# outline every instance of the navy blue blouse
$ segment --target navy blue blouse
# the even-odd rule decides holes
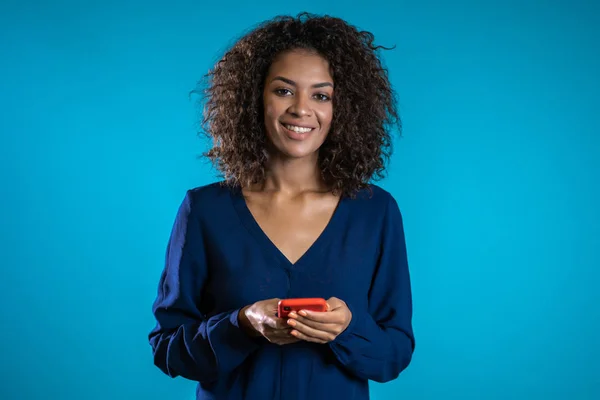
[[[386,382],[395,379],[410,364],[415,344],[412,326],[412,298],[402,218],[397,203],[389,193],[374,184],[354,199],[346,197],[341,200],[326,228],[305,254],[296,263],[291,263],[262,231],[247,207],[241,190],[214,183],[188,191],[178,211],[168,245],[166,260],[153,310],[157,323],[149,335],[155,363],[170,378],[179,376],[198,382],[196,399],[316,400],[334,397],[345,400],[369,398],[368,381]],[[353,317],[348,328],[332,342],[325,344],[302,342],[280,346],[272,344],[263,338],[251,338],[240,329],[237,318],[240,309],[259,300],[295,297],[338,297],[347,303]]]

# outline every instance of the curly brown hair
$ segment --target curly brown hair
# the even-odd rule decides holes
[[[288,50],[303,49],[313,51],[328,60],[335,85],[335,95],[332,124],[327,138],[319,150],[319,164],[324,182],[337,194],[353,196],[357,191],[368,187],[371,180],[383,178],[386,164],[392,152],[390,129],[394,124],[401,132],[401,122],[397,111],[395,95],[385,70],[376,52],[386,47],[374,45],[374,35],[366,31],[361,31],[340,18],[302,13],[297,16],[279,16],[264,22],[237,41],[205,76],[204,104],[202,126],[204,132],[212,141],[212,147],[204,155],[209,158],[228,183],[245,185],[263,182],[266,175],[267,156],[265,143],[267,139],[263,110],[263,86],[271,63],[278,54]]]

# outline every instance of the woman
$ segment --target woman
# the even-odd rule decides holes
[[[264,23],[238,41],[209,73],[204,125],[214,144],[207,154],[223,174],[223,181],[189,190],[177,214],[168,247],[166,261],[153,311],[158,323],[149,336],[155,363],[166,375],[198,381],[197,399],[330,399],[368,399],[368,380],[386,382],[394,379],[409,365],[415,345],[412,327],[412,299],[401,214],[394,197],[369,181],[382,175],[391,142],[387,127],[398,121],[394,97],[386,73],[377,57],[372,34],[360,31],[340,19],[302,14],[296,18],[282,17]],[[327,312],[294,312],[287,318],[278,319],[276,311],[280,298],[318,297],[327,299]]]

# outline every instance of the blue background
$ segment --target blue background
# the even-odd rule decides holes
[[[374,33],[380,44],[398,47],[383,54],[399,97],[404,126],[403,137],[397,140],[388,178],[380,184],[396,195],[404,215],[413,283],[417,347],[412,365],[393,383],[372,386],[373,399],[600,399],[600,290],[600,141],[598,125],[600,82],[600,6],[595,1],[371,1],[361,7],[339,2],[308,1],[294,7],[285,2],[198,2],[70,1],[33,2],[3,0],[0,7],[0,184],[1,316],[1,399],[194,399],[194,382],[166,378],[153,365],[146,337],[154,322],[150,312],[175,211],[188,188],[214,181],[215,175],[206,162],[196,159],[207,144],[196,136],[199,108],[187,95],[220,54],[242,31],[277,14],[303,11],[334,14]]]

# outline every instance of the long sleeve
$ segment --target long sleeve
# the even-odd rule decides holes
[[[188,379],[201,382],[211,382],[235,369],[258,347],[257,343],[240,329],[237,318],[239,310],[224,311],[207,319],[199,309],[203,289],[208,273],[201,224],[191,194],[188,190],[185,198],[178,211],[168,244],[165,266],[160,279],[157,297],[152,308],[156,321],[156,326],[148,336],[153,353],[155,365],[170,377],[181,376]]]
[[[353,317],[346,330],[330,343],[330,347],[337,358],[350,372],[360,378],[381,382],[394,380],[410,363],[415,346],[415,341],[412,326],[412,297],[402,216],[395,200],[390,196],[383,225],[382,239],[378,262],[369,292],[368,309],[361,309],[347,302]]]

